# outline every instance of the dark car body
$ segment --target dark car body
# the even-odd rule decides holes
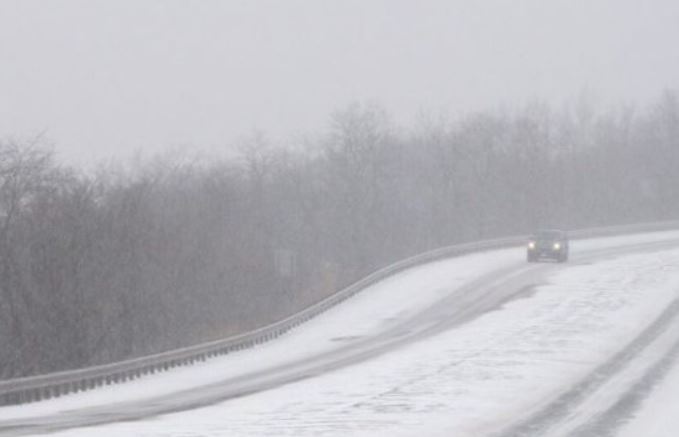
[[[560,262],[567,262],[569,255],[569,240],[566,232],[558,230],[541,230],[532,235],[529,239],[527,250],[527,262],[536,262],[543,259],[551,259]]]

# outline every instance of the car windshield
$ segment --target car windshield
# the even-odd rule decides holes
[[[562,239],[564,234],[562,232],[558,231],[541,231],[537,233],[536,233],[533,238],[537,240],[543,241],[546,240],[555,240]]]

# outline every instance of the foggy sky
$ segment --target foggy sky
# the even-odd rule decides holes
[[[44,131],[63,160],[83,165],[108,157],[125,157],[137,149],[154,152],[166,147],[216,150],[225,148],[257,127],[273,138],[287,138],[298,132],[322,132],[332,110],[357,100],[382,103],[396,122],[408,124],[423,111],[461,112],[507,105],[516,106],[537,99],[559,104],[586,91],[607,102],[649,101],[666,88],[679,89],[679,3],[675,0],[642,1],[618,0],[530,0],[446,0],[408,1],[386,0],[100,1],[94,0],[52,1],[0,0],[0,137],[29,137]]]

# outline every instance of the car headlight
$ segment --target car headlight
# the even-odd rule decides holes
[[[556,250],[560,250],[561,248],[561,244],[559,243],[554,243],[553,247],[555,251]]]
[[[535,242],[532,241],[528,243],[528,248],[531,249],[535,249],[536,245]]]

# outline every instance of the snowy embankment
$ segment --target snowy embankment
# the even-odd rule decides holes
[[[535,278],[540,285],[527,293],[527,298],[513,301],[462,326],[400,348],[363,363],[214,406],[164,416],[150,420],[66,432],[75,435],[109,432],[114,435],[176,435],[189,433],[204,435],[320,435],[420,433],[443,431],[445,435],[483,435],[526,414],[610,357],[650,322],[678,295],[679,271],[669,267],[679,265],[679,249],[614,257],[589,264],[596,259],[578,255],[598,250],[679,238],[678,232],[582,241],[573,244],[574,266],[547,266],[546,276]],[[153,398],[192,387],[201,386],[291,362],[336,348],[352,338],[374,336],[417,314],[485,272],[515,266],[522,269],[523,251],[510,248],[438,262],[407,271],[367,289],[356,297],[274,342],[206,363],[150,377],[129,384],[110,387],[22,407],[2,408],[2,419],[33,417],[86,407]]]

